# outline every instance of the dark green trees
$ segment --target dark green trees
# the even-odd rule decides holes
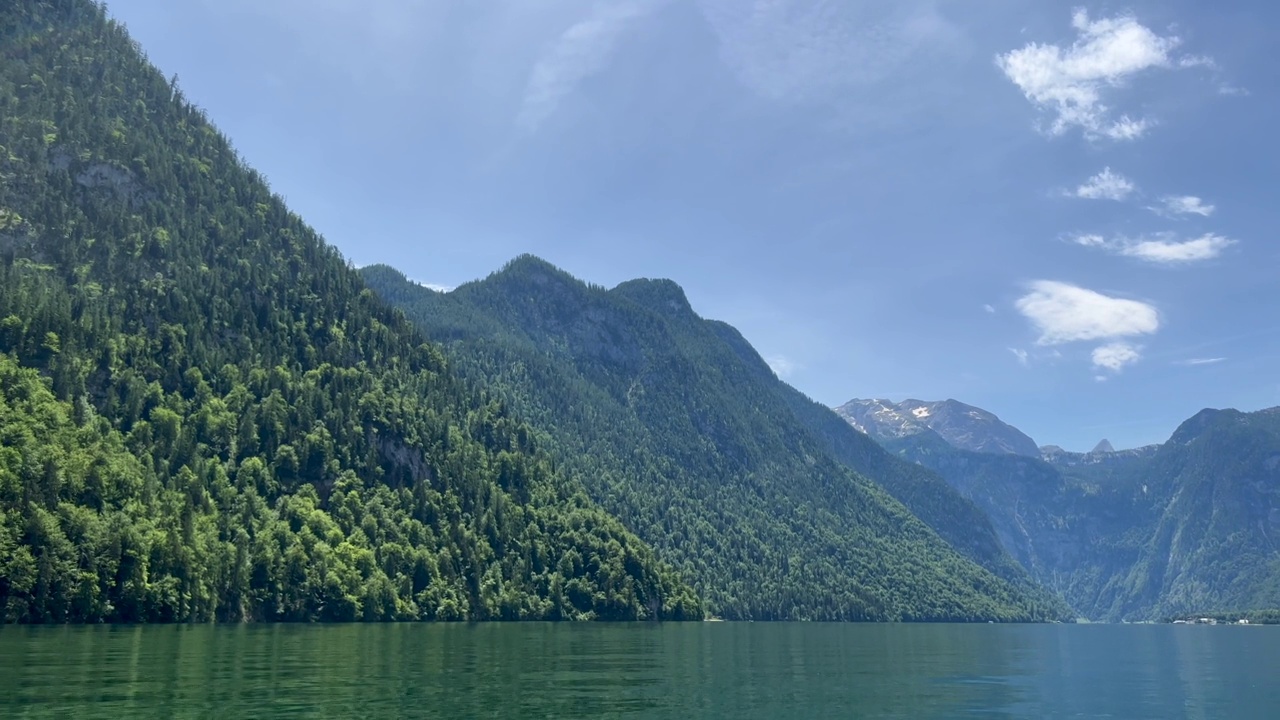
[[[484,382],[529,421],[565,471],[581,481],[592,497],[648,542],[705,596],[713,613],[733,619],[912,620],[1045,619],[1059,617],[1062,605],[1033,586],[999,547],[985,518],[935,476],[924,477],[876,448],[887,469],[908,474],[890,479],[917,505],[943,519],[949,510],[961,515],[945,524],[965,545],[963,556],[876,484],[833,457],[831,443],[799,419],[795,392],[779,381],[750,347],[730,326],[702,319],[693,312],[679,287],[668,281],[634,280],[611,290],[587,285],[535,258],[524,256],[488,278],[443,295],[414,285],[389,267],[369,267],[362,271],[369,285],[448,346],[451,362],[474,381]],[[827,410],[838,432],[853,432]],[[981,567],[969,557],[990,561],[996,573]]]
[[[19,0],[0,5],[0,439],[0,611],[7,621],[103,621],[652,618],[701,617],[700,601],[646,547],[555,470],[501,403],[456,379],[437,349],[371,294],[344,260],[284,206],[177,88],[151,67],[125,33],[89,0]]]

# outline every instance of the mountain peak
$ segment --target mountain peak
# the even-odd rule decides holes
[[[1091,451],[1092,454],[1114,453],[1115,449],[1108,439],[1103,438]]]
[[[480,281],[465,284],[457,290],[477,296],[515,294],[528,299],[537,298],[544,307],[575,306],[580,303],[582,294],[589,291],[590,287],[570,274],[547,261],[531,254],[522,254],[509,261],[499,270]]]
[[[552,278],[577,282],[571,275],[545,260],[532,254],[525,253],[518,256],[509,261],[498,271],[491,276],[527,278],[532,280],[536,283],[541,284]]]
[[[953,446],[970,451],[992,454],[1009,454],[1038,457],[1040,452],[1035,442],[1019,430],[1003,422],[995,414],[953,399],[932,402],[910,399],[896,404],[884,399],[868,400],[855,399],[835,410],[839,414],[858,429],[881,440],[898,438],[918,434],[927,430],[935,432]]]
[[[1183,445],[1188,444],[1218,425],[1232,418],[1242,417],[1244,414],[1234,409],[1219,409],[1205,408],[1185,421],[1178,427],[1170,438],[1169,443],[1173,445]]]
[[[682,287],[671,279],[656,279],[640,278],[624,282],[616,286],[611,293],[625,298],[666,315],[692,313],[692,308]]]

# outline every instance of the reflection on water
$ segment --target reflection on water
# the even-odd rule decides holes
[[[1280,690],[1273,681],[1280,666],[1280,628],[1115,626],[870,625],[693,623],[689,624],[565,625],[200,626],[0,628],[0,717],[473,717],[478,718],[643,717],[672,718],[943,717],[1280,718]]]

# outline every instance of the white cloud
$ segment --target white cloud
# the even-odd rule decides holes
[[[1150,69],[1175,67],[1170,54],[1181,41],[1176,37],[1158,35],[1129,15],[1092,20],[1084,10],[1075,10],[1071,23],[1079,37],[1068,47],[1036,43],[996,56],[997,65],[1033,104],[1053,116],[1047,132],[1060,135],[1079,127],[1088,137],[1133,140],[1144,134],[1153,122],[1124,115],[1114,119],[1111,109],[1104,101],[1104,95],[1122,86],[1135,75]],[[1183,58],[1176,62],[1203,63],[1207,58]]]
[[[989,304],[984,304],[983,307],[984,311],[990,314],[996,313],[996,309],[993,305]]]
[[[1008,348],[1010,352],[1014,355],[1017,360],[1022,366],[1029,366],[1029,354],[1025,349],[1015,348]]]
[[[1154,236],[1134,239],[1119,237],[1108,239],[1096,234],[1081,234],[1070,237],[1070,241],[1083,246],[1101,248],[1114,254],[1153,263],[1167,265],[1192,263],[1215,258],[1237,241],[1226,237],[1210,233],[1192,239],[1178,240],[1174,234],[1162,233]]]
[[[1165,196],[1160,199],[1160,205],[1148,208],[1160,215],[1171,216],[1194,214],[1206,217],[1212,214],[1216,209],[1214,205],[1204,203],[1198,196]]]
[[[1118,201],[1122,201],[1137,189],[1133,182],[1122,175],[1112,172],[1109,167],[1105,167],[1101,172],[1093,176],[1075,190],[1074,195],[1079,198],[1088,199],[1102,199]]]
[[[1184,68],[1204,67],[1211,69],[1218,69],[1218,64],[1212,57],[1200,55],[1190,55],[1179,58],[1178,66]]]
[[[1113,372],[1118,372],[1128,365],[1135,363],[1141,358],[1140,348],[1125,342],[1112,342],[1098,347],[1093,350],[1091,355],[1093,364],[1096,368],[1109,370]]]
[[[1224,357],[1214,357],[1210,358],[1193,358],[1177,362],[1174,364],[1189,366],[1199,366],[1215,364],[1223,362],[1228,359]]]
[[[1142,240],[1124,247],[1120,254],[1150,262],[1165,264],[1189,263],[1211,259],[1220,255],[1224,249],[1235,243],[1232,239],[1212,234],[1207,234],[1198,238],[1182,241],[1174,241],[1161,239],[1151,240]]]
[[[1134,140],[1145,134],[1147,130],[1155,125],[1154,121],[1146,119],[1135,120],[1126,115],[1120,118],[1108,128],[1103,131],[1104,136],[1114,140]]]
[[[1078,341],[1107,339],[1150,334],[1157,331],[1160,323],[1157,309],[1152,305],[1138,301],[1113,297],[1063,282],[1041,280],[1030,284],[1030,291],[1016,302],[1017,309],[1030,321],[1040,334],[1037,343],[1041,345],[1055,345]]]
[[[1070,237],[1070,240],[1075,243],[1087,247],[1108,247],[1109,241],[1101,235],[1095,234],[1078,234]]]
[[[455,289],[456,286],[445,285],[421,281],[413,278],[406,278],[412,283],[425,288],[438,292],[449,292]]]
[[[764,358],[768,365],[780,379],[784,379],[790,376],[797,370],[797,366],[792,360],[785,356],[778,354]]]
[[[598,2],[593,6],[589,16],[566,29],[535,65],[526,84],[522,105],[517,116],[517,125],[532,133],[555,112],[561,101],[575,89],[581,81],[603,69],[624,29],[633,21],[653,11],[664,0],[625,0],[621,2]]]

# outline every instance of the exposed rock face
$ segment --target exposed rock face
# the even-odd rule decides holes
[[[1040,457],[1040,450],[1031,438],[987,411],[953,400],[929,402],[911,399],[896,404],[886,400],[866,400],[856,399],[836,408],[836,412],[857,428],[877,439],[900,438],[931,430],[957,448],[983,453],[1019,455],[1029,457]]]

